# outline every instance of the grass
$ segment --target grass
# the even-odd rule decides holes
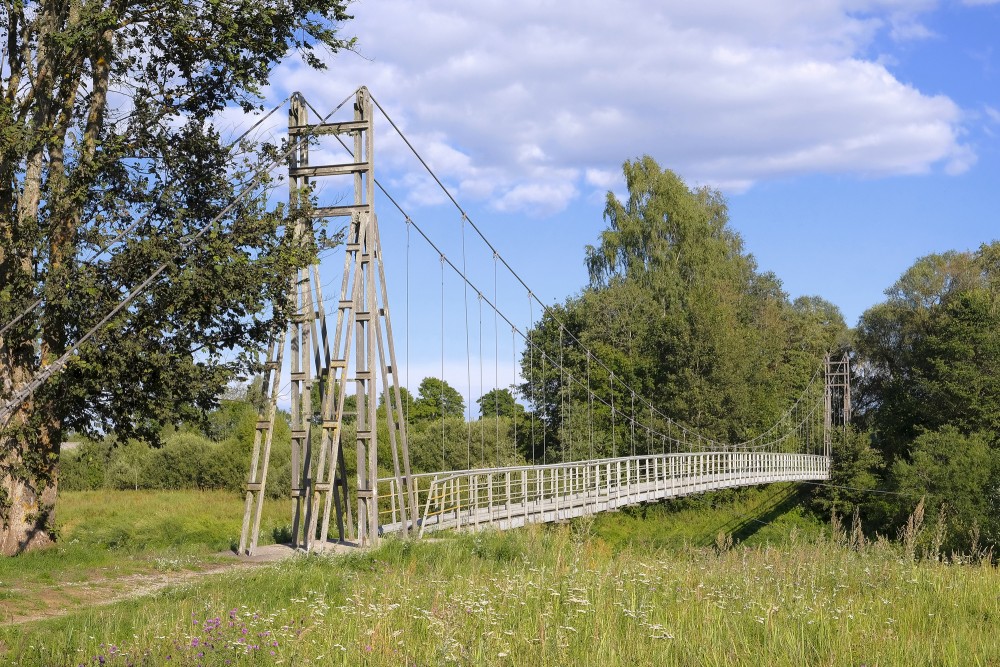
[[[0,619],[39,613],[54,605],[59,606],[87,596],[86,591],[76,584],[98,580],[113,580],[142,573],[183,569],[197,569],[219,561],[216,553],[231,549],[238,541],[242,523],[243,500],[233,494],[220,491],[91,491],[60,494],[57,524],[60,539],[57,547],[0,560]],[[261,526],[261,544],[271,543],[275,532],[279,532],[290,523],[289,502],[267,500]]]
[[[754,535],[735,547],[655,545],[671,539],[666,517],[634,514],[626,519],[632,529],[661,535],[651,540],[610,539],[603,519],[581,520],[567,526],[537,526],[512,532],[453,536],[417,543],[388,540],[379,549],[337,557],[309,556],[213,576],[108,606],[86,608],[61,618],[0,629],[0,661],[15,665],[505,665],[988,665],[1000,664],[1000,573],[990,565],[913,561],[885,541],[853,550],[820,534],[808,539],[793,517],[791,535],[779,543]]]

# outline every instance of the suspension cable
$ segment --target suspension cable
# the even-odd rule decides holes
[[[479,389],[480,397],[480,416],[479,420],[480,424],[481,452],[482,459],[485,460],[485,416],[484,412],[485,408],[485,401],[483,400],[484,384],[483,358],[482,349],[483,345],[482,332],[483,325],[482,314],[482,307],[483,297],[481,293],[477,297],[479,321],[479,373],[480,385]],[[499,462],[496,466],[499,467]]]
[[[407,426],[407,432],[409,432],[410,414],[410,404],[413,402],[412,395],[409,395],[411,385],[410,384],[410,279],[411,221],[407,217],[406,224],[406,257],[405,266],[406,270],[405,287],[405,347],[406,357],[405,382],[409,396],[407,400],[405,418]]]
[[[548,382],[545,365],[547,354],[544,350],[541,353],[541,373],[543,385],[543,400],[548,403],[548,394],[547,390]],[[548,422],[547,415],[543,414],[541,419],[542,421],[542,439],[543,465],[547,465],[547,428]]]
[[[563,326],[560,324],[559,337],[559,383],[560,405],[560,428],[561,432],[559,437],[560,447],[562,451],[562,462],[565,463],[566,449],[566,425],[565,390],[564,373],[565,369],[563,353]]]
[[[499,400],[500,396],[499,381],[499,347],[498,316],[497,307],[494,310],[494,358],[495,362],[494,375],[494,389],[495,435],[495,443],[497,455],[497,465],[500,466],[500,419]],[[494,254],[494,292],[493,303],[499,306],[497,283],[497,258]]]
[[[591,363],[590,365],[591,356],[589,350],[587,352],[587,384],[588,406],[589,443],[590,459],[594,459],[594,438],[593,415],[593,397],[591,391]]]
[[[635,392],[632,390],[631,399],[631,407],[630,430],[630,441],[631,455],[636,456],[635,437]]]
[[[617,458],[616,427],[616,412],[614,404],[614,398],[615,394],[614,389],[614,372],[611,370],[610,379],[610,391],[611,407],[612,429],[612,440],[613,458]]]
[[[468,294],[469,280],[463,282],[464,296],[463,301],[464,305],[467,373],[467,395],[469,403],[469,413],[471,416],[471,394],[472,390],[471,371],[471,351],[469,327]],[[465,237],[465,226],[467,219],[463,215],[461,229],[462,251],[462,272],[463,276],[467,275],[467,265]],[[469,466],[471,470],[471,457],[472,425],[470,420],[467,424],[467,443]],[[485,464],[484,459],[480,463]]]
[[[534,381],[534,345],[532,345],[526,336],[526,344],[529,344],[529,375],[529,384],[532,396],[531,400],[532,404],[531,417],[531,438],[532,464],[537,460],[535,441],[535,418],[537,410],[537,387]],[[530,326],[534,327],[533,306],[530,290],[528,293]],[[526,328],[526,332],[531,329]]]
[[[446,259],[444,254],[440,254],[441,284],[441,374],[440,397],[441,429],[442,463],[443,467],[447,468],[447,463],[445,439],[445,421],[444,398],[445,353],[445,265]]]
[[[511,326],[511,332],[512,370],[512,400],[513,398],[513,391],[516,391],[517,381],[516,335],[517,331],[515,327]],[[518,414],[515,401],[515,407],[512,408],[512,413],[511,417],[513,422],[513,439],[511,453],[516,454],[518,447]]]

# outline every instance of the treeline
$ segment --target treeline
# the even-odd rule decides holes
[[[530,333],[521,362],[524,384],[513,391],[499,387],[476,400],[479,419],[467,422],[463,395],[439,378],[424,378],[415,397],[402,389],[413,468],[417,472],[660,452],[677,447],[649,433],[669,433],[667,418],[721,442],[745,440],[767,430],[799,394],[816,371],[825,352],[846,348],[849,332],[836,306],[816,297],[790,301],[774,274],[760,272],[738,235],[729,228],[726,205],[720,194],[705,188],[690,190],[679,177],[646,158],[624,166],[630,196],[623,202],[610,194],[605,212],[609,227],[586,253],[591,282],[580,294],[547,312]],[[241,489],[249,463],[256,410],[248,401],[226,401],[202,420],[164,431],[160,449],[108,442],[85,444],[77,454],[67,454],[62,465],[62,488],[102,485],[161,489],[175,484]],[[287,422],[276,435],[268,488],[283,494],[290,478]],[[353,468],[353,417],[347,416],[343,438],[348,468]],[[380,468],[392,470],[386,447],[380,449]],[[382,415],[379,426],[383,443],[389,437]],[[350,397],[344,410],[355,410]]]
[[[947,252],[919,259],[887,292],[887,300],[866,311],[855,329],[848,329],[838,308],[820,297],[789,299],[775,275],[760,271],[729,224],[725,200],[716,190],[690,188],[677,176],[646,157],[624,165],[628,195],[624,201],[609,193],[605,210],[607,228],[586,252],[589,286],[546,314],[532,331],[522,363],[522,397],[549,429],[548,446],[578,459],[596,438],[597,454],[607,456],[627,442],[637,454],[660,445],[652,439],[633,438],[621,417],[634,411],[631,389],[681,424],[721,441],[743,441],[766,430],[799,395],[825,353],[849,354],[854,372],[854,421],[834,435],[833,480],[813,488],[811,507],[826,517],[848,515],[866,533],[928,542],[928,554],[946,550],[969,552],[997,545],[1000,535],[1000,241],[971,252]],[[587,405],[582,382],[610,400]]]
[[[222,399],[218,407],[203,414],[201,419],[187,421],[160,431],[154,447],[142,440],[95,439],[83,438],[78,446],[60,453],[61,486],[65,490],[128,489],[204,489],[245,490],[259,409],[259,387],[253,386]],[[494,389],[478,399],[480,418],[472,421],[465,420],[465,404],[460,392],[438,378],[424,378],[415,397],[401,387],[404,410],[408,415],[408,435],[413,471],[422,472],[478,467],[515,465],[526,461],[519,451],[528,447],[529,419],[508,389]],[[275,425],[266,493],[273,497],[287,496],[291,483],[291,457],[289,413],[279,410]],[[355,473],[355,397],[347,397],[342,439],[349,476]],[[390,441],[384,406],[382,400],[377,411],[378,437],[382,444]],[[380,473],[387,476],[393,467],[388,446],[378,448]],[[313,445],[319,447],[321,431],[313,428]],[[319,411],[319,393],[313,392],[314,412]]]
[[[155,447],[142,440],[119,440],[113,436],[102,439],[83,439],[76,448],[62,451],[60,459],[60,487],[66,490],[125,489],[223,489],[242,492],[247,480],[258,408],[250,401],[230,398],[222,400],[219,406],[203,415],[203,419],[188,421],[161,431]],[[291,482],[290,459],[290,430],[286,417],[276,421],[271,468],[269,474],[269,493],[275,497],[287,495]]]

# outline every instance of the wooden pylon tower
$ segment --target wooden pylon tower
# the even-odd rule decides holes
[[[289,348],[291,455],[292,539],[294,548],[309,551],[328,542],[331,517],[336,516],[337,539],[367,546],[378,542],[380,521],[378,476],[380,431],[387,435],[392,469],[397,496],[392,503],[402,510],[402,535],[416,526],[418,510],[411,477],[408,445],[374,201],[374,142],[371,98],[366,88],[357,90],[353,120],[338,122],[310,122],[307,103],[300,93],[292,96],[289,117],[289,140],[294,148],[289,163],[289,223],[293,243],[311,244],[317,221],[329,218],[350,218],[345,230],[345,257],[334,331],[331,339],[317,264],[300,270],[290,285],[285,305],[289,314],[288,327],[270,344],[261,391],[263,410],[257,422],[238,553],[252,556],[257,545],[286,344]],[[310,167],[309,146],[324,137],[348,136],[353,162]],[[349,205],[315,206],[312,201],[314,183],[321,178],[353,179],[354,203]],[[344,420],[349,386],[355,399],[356,484],[352,493],[344,452]],[[356,501],[356,527],[351,496]]]
[[[850,362],[848,354],[844,352],[840,359],[833,359],[829,353],[824,358],[824,452],[824,456],[831,456],[833,431],[835,426],[841,426],[845,438],[851,419],[851,409]]]

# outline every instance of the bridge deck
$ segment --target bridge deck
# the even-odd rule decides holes
[[[787,481],[823,480],[829,478],[830,458],[817,455],[753,452],[704,452],[615,458],[548,465],[482,469],[414,475],[420,512],[419,533],[444,529],[478,530],[490,527],[502,530],[534,523],[553,522],[637,504],[713,490]],[[398,484],[394,478],[380,479],[380,492],[388,496],[390,506],[383,514],[382,533],[400,532],[403,524],[398,511]]]

